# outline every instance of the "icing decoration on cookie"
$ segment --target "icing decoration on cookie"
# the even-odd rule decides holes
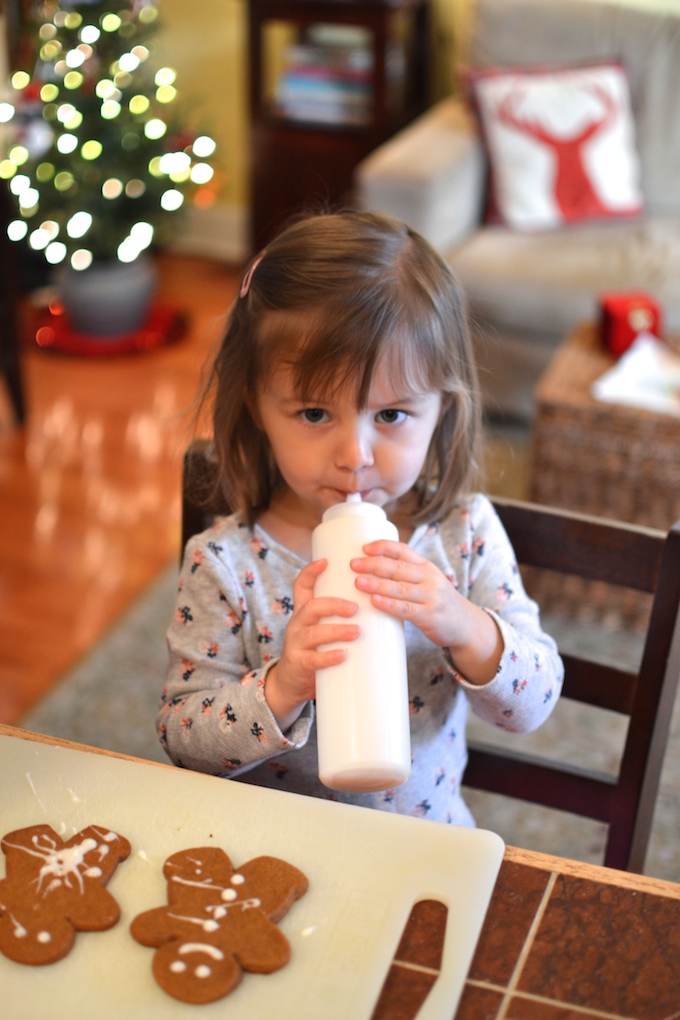
[[[235,871],[227,854],[218,847],[182,850],[168,858],[164,866],[168,904],[139,914],[131,923],[131,934],[141,945],[156,948],[151,968],[156,981],[170,995],[184,1002],[198,1004],[214,1001],[228,994],[239,984],[244,972],[270,973],[284,966],[290,958],[290,945],[276,925],[293,903],[307,891],[308,881],[301,871],[281,859],[264,856],[253,859]]]
[[[115,899],[104,887],[113,874],[118,864],[129,856],[131,847],[127,839],[102,827],[90,825],[65,842],[50,825],[40,824],[11,832],[2,839],[1,845],[6,857],[6,878],[0,881],[0,952],[16,962],[34,965],[53,963],[67,955],[74,943],[76,931],[99,931],[113,927],[120,917],[120,909]]]

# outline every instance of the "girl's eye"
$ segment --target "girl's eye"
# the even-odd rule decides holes
[[[326,412],[320,408],[305,408],[300,413],[303,420],[309,423],[316,424],[326,420]]]
[[[403,422],[407,416],[407,412],[398,409],[388,408],[379,412],[377,417],[383,424],[397,424]]]

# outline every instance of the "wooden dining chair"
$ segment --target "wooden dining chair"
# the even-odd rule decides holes
[[[512,543],[520,567],[541,568],[653,594],[651,609],[639,671],[629,671],[575,654],[562,654],[566,672],[562,698],[629,717],[618,773],[609,775],[499,746],[471,745],[463,785],[607,823],[608,831],[603,864],[628,871],[643,871],[680,669],[680,520],[666,533],[644,527],[506,499],[492,499]],[[215,515],[230,512],[223,500],[211,493],[215,470],[207,440],[192,442],[184,459],[182,542],[209,525]]]

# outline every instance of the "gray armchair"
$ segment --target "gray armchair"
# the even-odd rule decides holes
[[[664,11],[599,0],[475,0],[468,58],[471,69],[500,65],[562,65],[610,58],[622,60],[629,72],[645,207],[642,217],[584,222],[531,233],[483,223],[487,176],[486,158],[473,115],[462,97],[445,98],[360,163],[356,172],[357,201],[365,208],[396,216],[420,231],[442,252],[460,279],[467,294],[487,411],[529,420],[534,408],[534,387],[557,344],[578,321],[596,316],[600,293],[621,290],[648,291],[660,304],[667,332],[680,332],[680,9]]]

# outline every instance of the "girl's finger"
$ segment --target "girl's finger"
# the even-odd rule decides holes
[[[316,578],[323,572],[327,565],[327,559],[321,559],[313,561],[305,566],[300,572],[294,582],[293,587],[293,601],[297,611],[314,597],[314,586]]]
[[[376,556],[364,558],[355,558],[350,561],[351,568],[360,575],[371,575],[388,580],[394,580],[414,584],[422,582],[424,578],[422,563],[408,562],[401,559],[397,560],[383,556]]]
[[[313,649],[308,650],[303,653],[300,658],[300,662],[306,673],[313,674],[318,670],[341,663],[346,659],[347,653],[345,649],[341,648],[334,649],[326,649],[318,651]],[[315,693],[310,696],[314,697]]]
[[[356,640],[360,634],[360,627],[355,624],[320,624],[317,626],[309,629],[306,643],[308,648],[312,648],[317,649],[322,646],[332,644]]]
[[[392,598],[379,594],[373,594],[371,597],[371,603],[384,612],[405,620],[414,617],[420,608],[413,601],[409,601],[401,598]]]
[[[372,595],[379,595],[383,597],[403,600],[411,597],[417,601],[425,601],[419,587],[404,580],[389,580],[381,579],[373,575],[360,575],[355,582],[357,589]]]
[[[351,617],[358,611],[358,603],[351,601],[333,597],[324,597],[316,599],[311,599],[301,607],[298,616],[300,623],[305,626],[310,626],[324,618],[336,616]]]
[[[326,567],[328,561],[325,559],[319,559],[311,562],[303,567],[300,571],[294,583],[294,587],[313,592],[315,581],[317,577],[321,574]]]
[[[387,540],[377,540],[363,546],[363,552],[370,557],[383,556],[393,560],[401,560],[415,564],[422,564],[427,560],[409,546],[404,543]]]
[[[347,658],[347,652],[343,649],[333,649],[314,652],[310,658],[312,665],[309,667],[315,671],[342,663]]]

